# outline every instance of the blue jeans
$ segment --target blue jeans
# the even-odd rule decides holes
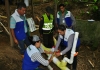
[[[24,40],[22,40],[18,41],[20,49],[20,52],[23,56],[25,51],[26,50],[25,45],[28,47],[31,43],[30,42],[27,36]]]

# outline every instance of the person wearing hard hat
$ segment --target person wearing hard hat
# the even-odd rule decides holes
[[[49,60],[45,60],[42,56],[42,55],[40,54],[44,52],[40,46],[41,46],[41,42],[39,37],[37,35],[33,35],[32,42],[33,43],[29,46],[28,46],[24,55],[22,67],[22,70],[42,70],[44,69],[40,69],[38,66],[41,64],[45,66],[48,66],[51,61],[53,57],[52,56]],[[44,53],[49,53],[50,55],[50,52],[46,52]]]

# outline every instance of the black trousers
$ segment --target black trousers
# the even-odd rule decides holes
[[[43,34],[43,45],[48,48],[52,48],[54,45],[53,37],[53,33],[48,33],[50,34]]]
[[[72,69],[75,70],[76,70],[77,66],[77,56],[75,56],[72,64]],[[70,51],[66,53],[68,58],[70,59],[71,51],[70,49]],[[71,68],[71,64],[68,64],[68,67]]]

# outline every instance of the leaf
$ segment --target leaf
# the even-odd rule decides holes
[[[98,0],[94,0],[95,4],[97,1]]]

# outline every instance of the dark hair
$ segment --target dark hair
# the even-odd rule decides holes
[[[26,4],[24,2],[20,2],[19,4],[18,2],[17,9],[21,9],[22,7],[25,8],[26,8]]]
[[[52,14],[53,12],[52,8],[49,6],[48,5],[45,9],[47,13],[48,13]]]
[[[35,45],[35,43],[40,41],[41,40],[37,41],[32,41],[32,38],[34,37],[30,36],[28,38],[31,44]]]
[[[59,7],[60,9],[61,6],[65,7],[65,5],[64,4],[60,4]]]
[[[41,40],[37,41],[32,41],[32,44],[35,45],[35,43],[39,42]]]
[[[66,30],[66,26],[61,24],[61,25],[58,26],[58,29],[62,31]]]

